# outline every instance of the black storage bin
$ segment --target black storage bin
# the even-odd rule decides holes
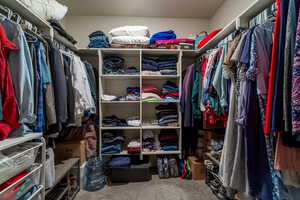
[[[113,183],[136,182],[140,182],[152,180],[151,179],[150,162],[149,162],[141,164],[133,165],[127,168],[111,168],[111,172],[109,176],[110,181]]]

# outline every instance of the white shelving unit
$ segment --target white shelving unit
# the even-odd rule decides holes
[[[15,146],[29,142],[33,140],[37,140],[39,141],[35,143],[31,149],[26,150],[23,152],[14,155],[14,157],[21,156],[25,153],[34,150],[38,150],[39,156],[36,156],[39,158],[33,165],[26,169],[27,171],[28,169],[28,174],[17,181],[13,183],[13,184],[1,191],[0,192],[1,197],[7,193],[5,192],[9,192],[12,188],[25,181],[27,178],[32,177],[36,178],[36,176],[39,176],[39,183],[37,191],[34,192],[29,199],[34,199],[36,198],[38,194],[40,194],[42,199],[45,199],[45,172],[46,148],[46,144],[44,139],[42,133],[31,133],[17,138],[9,138],[0,142],[0,151],[6,150],[6,149],[15,147]]]
[[[148,83],[153,84],[160,88],[169,80],[175,82],[181,91],[181,81],[182,55],[193,59],[198,55],[198,51],[190,50],[164,49],[119,49],[111,48],[109,49],[79,49],[78,51],[79,55],[90,62],[95,66],[98,66],[99,78],[99,97],[103,94],[119,96],[125,95],[127,87],[137,87],[142,88],[143,83]],[[167,102],[163,101],[143,102],[142,100],[136,101],[104,101],[99,98],[99,120],[100,118],[99,146],[102,147],[102,132],[109,130],[114,130],[123,131],[126,139],[124,145],[125,149],[120,154],[101,154],[101,148],[100,151],[100,156],[119,155],[129,155],[126,149],[128,143],[132,138],[142,141],[143,132],[146,130],[153,130],[157,135],[161,129],[169,129],[177,132],[179,136],[179,151],[163,151],[159,150],[154,152],[141,152],[139,156],[148,155],[176,154],[181,156],[182,133],[181,128],[181,118],[179,110],[179,101],[175,101]],[[147,55],[151,56],[158,55],[177,55],[178,59],[177,68],[177,75],[142,75],[142,56]],[[150,125],[142,124],[147,120],[155,120],[155,106],[165,103],[173,103],[177,104],[179,116],[179,126],[173,127],[174,126],[167,127],[155,125]],[[140,71],[140,75],[120,75],[102,74],[103,57],[110,55],[120,56],[125,59],[125,63],[126,67],[134,66]],[[142,123],[141,126],[137,127],[106,127],[102,126],[102,120],[104,116],[116,115],[121,118],[126,118],[134,116],[139,116]]]

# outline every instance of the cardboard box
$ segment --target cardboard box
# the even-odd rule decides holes
[[[191,169],[192,175],[192,179],[195,180],[201,180],[205,179],[205,166],[203,161],[198,159],[198,158],[194,156],[192,156],[188,157],[188,158]]]
[[[57,144],[55,150],[55,160],[60,161],[65,160],[71,158],[75,158],[75,157],[80,159],[80,165],[83,165],[86,161],[86,147],[85,140],[78,140],[80,141],[64,142],[66,143]]]

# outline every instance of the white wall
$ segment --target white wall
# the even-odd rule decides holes
[[[183,37],[188,35],[193,34],[193,35],[205,30],[207,31],[209,27],[209,20],[198,19],[180,18],[166,18],[144,17],[131,17],[109,16],[67,16],[64,20],[64,24],[67,31],[79,42],[77,46],[80,48],[86,48],[89,42],[88,39],[88,35],[92,32],[96,30],[103,30],[106,34],[112,29],[120,26],[129,25],[143,25],[148,26],[151,33],[152,34],[157,32],[171,29],[175,31],[178,37]]]
[[[225,27],[225,26],[233,20],[241,13],[247,8],[255,1],[253,0],[226,0],[216,11],[213,17],[210,19],[209,26],[210,31],[212,31],[216,29]]]

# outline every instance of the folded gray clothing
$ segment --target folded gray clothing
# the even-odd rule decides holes
[[[159,119],[159,122],[161,122],[165,120],[172,119],[178,119],[178,115],[167,115],[169,116],[165,116]]]
[[[108,143],[112,143],[118,140],[124,141],[124,137],[120,136],[118,136],[112,139],[104,138],[103,139],[103,143],[106,143],[104,144]]]
[[[167,119],[169,120],[165,120],[161,122],[159,122],[159,125],[163,125],[161,126],[166,125],[170,123],[178,122],[178,119]]]

